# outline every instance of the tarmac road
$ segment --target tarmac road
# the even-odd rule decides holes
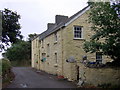
[[[74,88],[78,87],[74,84],[76,83],[70,82],[69,82],[66,80],[58,80],[56,77],[56,76],[48,74],[44,72],[40,71],[37,73],[36,70],[35,70],[30,67],[13,67],[12,70],[13,71],[15,75],[15,79],[13,81],[7,88]]]

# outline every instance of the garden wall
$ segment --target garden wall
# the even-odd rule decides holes
[[[86,67],[83,65],[84,66],[80,65],[82,66],[80,69],[80,73],[79,71],[80,75],[80,78],[83,80],[85,80],[83,81],[89,84],[95,85],[96,86],[106,84],[115,85],[120,86],[120,68],[90,68]]]

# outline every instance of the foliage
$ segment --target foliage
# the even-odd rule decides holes
[[[29,36],[28,41],[30,41],[35,38],[38,34],[34,33],[35,34],[30,34],[29,33],[28,38]]]
[[[31,46],[30,42],[24,41],[19,41],[19,42],[15,44],[11,44],[13,45],[9,48],[7,50],[5,54],[7,58],[11,61],[17,61],[26,60],[30,60],[31,56]]]
[[[2,59],[1,62],[2,60],[2,74],[4,77],[6,73],[9,72],[10,68],[11,70],[11,65],[10,61],[6,59]]]
[[[2,60],[0,58],[0,77],[2,74]]]
[[[99,2],[95,3],[90,3],[91,7],[91,11],[89,17],[90,24],[91,22],[93,26],[91,28],[95,33],[91,38],[91,40],[90,41],[86,41],[84,45],[84,49],[86,52],[90,52],[92,53],[97,51],[101,51],[104,53],[102,54],[109,55],[113,60],[114,58],[114,62],[120,63],[120,47],[119,49],[120,45],[120,16],[119,18],[120,14],[120,3],[110,5],[110,3],[108,2]]]
[[[14,78],[15,77],[12,71],[11,70],[11,66],[12,68],[11,63],[8,59],[3,58],[3,59],[0,60],[2,67],[2,88],[3,88],[10,83],[10,80],[11,82]]]
[[[31,65],[31,60],[23,60],[21,61],[17,60],[15,61],[11,61],[11,65],[14,67],[30,67]]]
[[[111,88],[117,88],[115,89],[120,88],[120,86],[118,85],[113,85],[110,83],[104,83],[102,84],[98,84],[98,88],[102,88],[109,89],[107,88],[111,89],[109,88],[113,89]]]
[[[21,28],[19,23],[20,15],[17,14],[17,12],[14,12],[10,10],[6,9],[3,11],[2,12],[2,44],[0,44],[0,51],[1,51],[6,48],[4,47],[9,45],[9,43],[16,43],[18,40],[23,38],[22,34],[21,36],[21,31],[20,30]]]

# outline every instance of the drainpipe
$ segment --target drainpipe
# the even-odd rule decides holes
[[[61,36],[62,48],[62,75],[64,75],[63,68],[64,70],[63,66],[64,62],[63,64],[63,38],[62,34],[63,30],[61,30]]]

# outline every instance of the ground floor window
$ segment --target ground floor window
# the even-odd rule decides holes
[[[42,53],[42,57],[41,61],[43,62],[46,61],[46,53]]]
[[[102,52],[96,52],[96,62],[102,63]]]

